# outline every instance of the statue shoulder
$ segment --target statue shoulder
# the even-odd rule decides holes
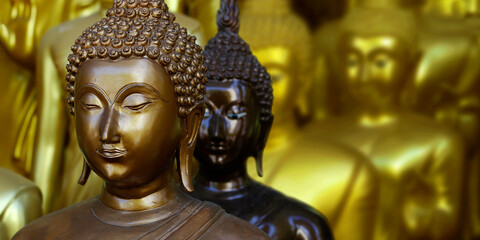
[[[81,35],[82,31],[93,24],[102,18],[99,13],[84,17],[83,17],[68,21],[62,23],[52,28],[44,34],[40,43],[39,47],[39,51],[42,51],[43,49],[47,49],[55,54],[56,51],[64,52],[66,51],[70,52],[70,47],[75,41],[77,37]]]
[[[330,225],[327,219],[323,214],[312,207],[296,199],[288,197],[278,192],[276,192],[280,195],[278,200],[274,201],[272,204],[276,204],[278,209],[276,211],[272,211],[274,215],[270,218],[274,221],[279,220],[285,221],[287,225],[290,225],[290,229],[294,230],[294,236],[303,235],[309,236],[308,239],[333,239],[333,236]]]
[[[10,204],[23,195],[32,196],[41,196],[40,190],[38,188],[33,182],[7,169],[0,168],[0,182],[2,183],[0,186],[0,213],[2,213],[8,206]]]
[[[211,212],[215,212],[215,215],[211,219],[215,219],[205,232],[200,236],[196,239],[264,239],[270,239],[266,234],[259,229],[248,222],[241,219],[232,215],[228,214],[216,204],[208,202],[204,202],[204,207],[201,211]]]
[[[317,175],[321,171],[330,171],[336,169],[335,174],[340,175],[344,178],[351,175],[353,171],[358,171],[366,173],[372,172],[374,168],[370,161],[365,156],[355,149],[332,139],[323,138],[319,136],[314,136],[307,134],[302,134],[292,146],[288,156],[291,161],[286,161],[286,165],[293,165],[288,167],[298,166],[300,161],[305,167],[312,168]]]
[[[415,114],[410,114],[408,115],[404,115],[402,122],[409,124],[403,125],[400,131],[409,129],[412,134],[423,136],[424,138],[430,138],[429,141],[433,141],[437,144],[458,148],[462,148],[462,142],[461,138],[457,132],[450,128],[427,117]],[[423,139],[422,141],[424,141],[428,139]]]
[[[12,240],[33,239],[71,239],[75,235],[76,231],[82,231],[85,229],[79,229],[75,228],[79,220],[87,222],[92,219],[91,208],[93,202],[98,200],[98,198],[91,198],[55,212],[49,214],[39,218],[29,224],[16,233],[13,237]],[[64,224],[69,223],[71,224]]]
[[[365,192],[365,194],[375,194],[378,184],[376,171],[370,161],[362,154],[358,151],[343,144],[338,143],[332,140],[328,140],[304,135],[297,140],[292,146],[289,152],[285,157],[275,176],[269,185],[277,189],[282,192],[299,199],[311,205],[316,209],[324,211],[327,209],[335,209],[338,204],[344,200],[345,196],[350,196],[352,192]],[[324,212],[328,217],[329,213]]]

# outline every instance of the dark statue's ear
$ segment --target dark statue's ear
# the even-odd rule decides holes
[[[263,169],[262,165],[263,157],[263,152],[267,142],[268,138],[272,125],[274,119],[273,115],[266,121],[262,121],[260,125],[260,129],[259,140],[257,143],[256,150],[254,154],[254,156],[256,163],[256,167],[258,176],[262,177],[263,175]]]
[[[177,170],[179,174],[181,184],[183,189],[188,192],[192,192],[193,190],[192,176],[190,174],[190,169],[194,151],[199,129],[201,125],[204,116],[205,106],[204,104],[198,104],[190,111],[186,118],[181,118],[181,123],[182,133],[178,150],[177,151]]]

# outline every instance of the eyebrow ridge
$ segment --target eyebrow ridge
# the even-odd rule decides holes
[[[90,87],[96,90],[101,93],[101,95],[110,103],[108,104],[112,104],[112,102],[106,93],[98,86],[94,84],[84,84],[86,85],[82,85],[75,93],[75,98],[77,95],[77,94],[82,92],[82,89]]]
[[[162,97],[158,90],[157,90],[148,84],[144,83],[130,83],[120,89],[116,95],[115,98],[114,102],[126,91],[129,89],[137,87],[145,87],[153,92],[163,101],[167,103],[171,103],[169,101]]]

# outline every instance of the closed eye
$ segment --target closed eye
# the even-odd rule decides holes
[[[99,106],[95,104],[90,104],[82,103],[82,106],[87,110],[96,110],[100,109],[100,106]]]
[[[138,111],[143,109],[152,103],[150,102],[147,102],[143,103],[135,105],[129,105],[124,107],[134,111]]]

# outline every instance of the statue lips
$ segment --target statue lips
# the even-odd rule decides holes
[[[219,154],[223,154],[227,152],[227,150],[226,143],[223,141],[219,142],[210,142],[208,145],[208,150],[212,152],[213,153]]]
[[[114,159],[119,158],[125,155],[128,152],[124,149],[122,149],[111,147],[103,146],[103,148],[97,149],[97,153],[102,157],[106,159]]]

